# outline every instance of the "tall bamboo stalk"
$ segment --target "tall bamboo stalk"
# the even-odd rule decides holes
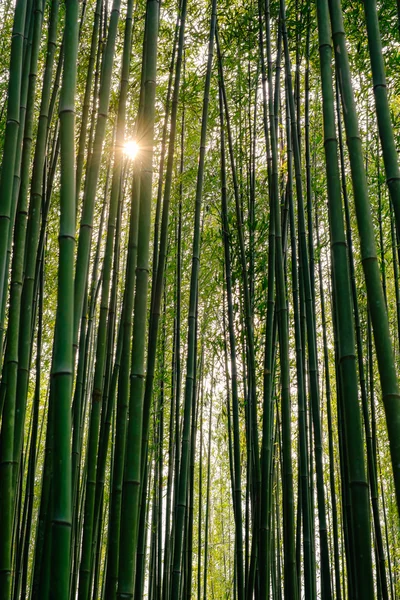
[[[400,396],[387,315],[378,265],[365,170],[352,84],[344,31],[341,5],[340,0],[330,0],[330,17],[335,48],[336,67],[338,70],[342,103],[347,107],[343,114],[348,144],[355,205],[360,242],[363,268],[373,328],[377,359],[379,368],[390,447],[398,510],[400,509],[400,419],[399,400]]]
[[[197,174],[193,244],[189,307],[186,376],[184,402],[184,415],[182,435],[182,442],[177,503],[177,510],[175,530],[173,567],[171,591],[171,600],[178,600],[181,580],[181,562],[183,543],[183,534],[186,506],[186,500],[188,484],[188,474],[190,435],[190,425],[193,397],[193,376],[195,353],[196,306],[198,289],[200,241],[200,223],[202,203],[202,194],[204,174],[205,151],[207,128],[209,96],[215,32],[216,26],[216,0],[212,0],[211,13],[210,33],[208,47],[208,57],[203,102],[199,164]]]
[[[119,558],[119,576],[117,597],[121,598],[133,596],[135,572],[135,555],[139,509],[139,501],[141,478],[141,452],[143,425],[144,359],[146,331],[147,296],[149,268],[149,242],[152,192],[152,172],[157,54],[157,47],[159,20],[159,6],[157,0],[148,0],[146,7],[146,28],[144,42],[143,86],[144,96],[142,121],[139,128],[141,148],[140,195],[140,203],[138,225],[138,243],[134,311],[131,374],[131,383],[129,403],[129,420],[127,429],[126,452],[121,515],[120,553]]]
[[[71,415],[70,411],[72,394],[73,360],[73,327],[74,305],[73,289],[74,271],[75,227],[75,160],[74,155],[75,131],[75,98],[78,40],[78,2],[71,0],[67,6],[65,29],[65,44],[64,67],[60,103],[60,131],[61,181],[58,296],[52,379],[54,393],[50,395],[50,402],[54,402],[54,416],[53,420],[54,436],[54,462],[53,483],[54,487],[52,523],[52,564],[50,590],[53,597],[69,599],[69,564],[71,521],[71,450],[70,446],[71,426]]]

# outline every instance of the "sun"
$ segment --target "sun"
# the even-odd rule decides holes
[[[135,159],[139,150],[139,147],[136,141],[132,140],[127,140],[124,145],[124,152],[131,160]]]

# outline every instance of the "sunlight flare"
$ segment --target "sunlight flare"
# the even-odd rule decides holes
[[[139,150],[139,146],[135,140],[129,140],[125,142],[124,147],[124,154],[130,158],[131,160],[135,159],[137,155]]]

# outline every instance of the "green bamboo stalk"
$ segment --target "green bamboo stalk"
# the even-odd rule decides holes
[[[83,421],[87,408],[87,374],[91,355],[90,350],[93,334],[94,321],[93,317],[96,305],[98,293],[98,275],[100,260],[101,243],[109,190],[111,160],[111,156],[107,165],[103,202],[98,230],[97,244],[93,264],[91,284],[89,288],[90,294],[90,299],[88,299],[88,289],[85,293],[83,310],[80,329],[79,345],[75,350],[79,352],[73,404],[72,408],[73,412],[72,468],[73,516],[73,540],[75,537],[75,552],[73,557],[72,594],[76,590],[78,577],[78,566],[80,555],[80,532],[75,531],[79,518],[76,509],[79,504],[77,500],[80,492],[78,486],[79,479],[82,443]],[[97,98],[99,79],[101,51],[102,45],[99,35],[93,97]],[[95,118],[95,110],[96,102],[94,101],[92,112],[88,144],[88,163],[91,157]],[[102,24],[103,9],[100,16],[100,29]]]
[[[14,502],[17,498],[18,491],[16,485],[16,471],[14,463],[14,446],[16,423],[17,401],[16,395],[18,356],[19,313],[22,283],[25,233],[26,223],[25,217],[27,208],[26,204],[30,154],[34,116],[33,113],[39,44],[43,14],[42,1],[38,0],[35,4],[32,47],[30,54],[29,85],[28,90],[22,155],[21,184],[19,188],[18,211],[17,222],[14,235],[14,250],[12,260],[12,268],[6,352],[3,368],[2,378],[6,380],[6,387],[0,441],[0,504],[1,508],[0,527],[5,533],[1,537],[1,544],[0,557],[8,557],[8,568],[6,561],[0,575],[5,577],[4,586],[0,584],[1,590],[10,595],[12,550],[12,528],[14,508]]]
[[[117,300],[117,290],[120,255],[120,244],[123,207],[123,193],[121,189],[118,212],[118,216],[115,235],[116,237],[113,270],[113,279],[108,321],[108,345],[107,368],[105,377],[102,419],[98,450],[98,459],[96,475],[96,493],[94,509],[94,526],[98,536],[103,529],[102,524],[102,504],[104,499],[107,459],[109,452],[109,442],[112,432],[112,419],[115,412],[115,402],[123,345],[123,312],[118,325],[118,332],[115,336],[115,307]],[[114,337],[117,339],[114,350]],[[123,309],[124,297],[121,304]]]
[[[328,193],[328,203],[332,244],[332,260],[334,288],[336,299],[339,364],[344,396],[345,434],[347,439],[349,472],[353,511],[352,516],[354,531],[355,555],[358,592],[363,598],[374,598],[370,540],[369,499],[365,470],[361,417],[358,402],[358,384],[357,380],[353,316],[350,298],[350,278],[347,257],[344,227],[340,193],[340,181],[335,128],[334,98],[331,62],[332,51],[330,43],[328,13],[328,2],[320,0],[318,7],[318,18],[320,42],[321,77],[323,93],[324,128]]]
[[[11,204],[11,208],[10,223],[14,224],[17,207],[20,188],[21,172],[21,158],[23,146],[23,140],[25,128],[28,88],[29,90],[29,75],[31,64],[32,38],[33,36],[33,21],[29,27],[28,38],[24,38],[24,62],[21,77],[20,109],[19,114],[19,125],[14,170],[14,177]],[[1,306],[0,347],[3,352],[4,325],[4,321],[6,310],[6,305],[9,291],[8,285],[3,288],[3,294]],[[8,233],[8,245],[5,272],[8,279],[12,252],[14,234],[13,227],[10,227]],[[5,402],[2,394],[1,402]],[[25,21],[31,21],[30,17]]]
[[[178,446],[179,440],[174,438],[179,438],[179,427],[174,429],[175,420],[179,426],[179,409],[175,403],[179,403],[180,393],[180,300],[181,290],[180,286],[182,231],[182,207],[183,185],[182,180],[184,164],[185,108],[183,105],[181,120],[180,145],[180,176],[179,195],[175,230],[176,252],[176,265],[174,281],[174,298],[176,298],[176,315],[174,319],[172,355],[171,394],[169,429],[168,466],[165,534],[164,549],[164,564],[162,594],[163,600],[167,598],[170,588],[170,569],[173,541],[173,533],[171,529],[171,506],[174,506],[172,495],[174,461],[176,457],[174,455]]]
[[[290,61],[284,15],[283,16],[283,37],[285,53],[287,85],[290,111],[291,117],[297,197],[299,229],[300,258],[302,265],[301,275],[303,283],[308,347],[308,358],[311,404],[312,419],[314,432],[315,450],[315,460],[317,476],[317,486],[318,514],[320,534],[322,571],[322,586],[324,597],[331,598],[331,589],[325,501],[322,456],[322,443],[319,390],[317,363],[316,332],[314,318],[314,306],[308,257],[301,173],[301,166],[298,139],[293,133],[297,128],[295,120],[295,111],[291,80]]]
[[[250,288],[248,278],[246,252],[244,239],[243,222],[243,211],[241,210],[239,192],[234,155],[231,125],[224,79],[224,72],[220,48],[218,30],[216,35],[218,56],[220,68],[220,75],[226,118],[228,144],[233,182],[236,214],[236,223],[239,249],[240,263],[242,278],[244,305],[244,315],[249,367],[249,403],[251,414],[252,441],[248,443],[254,443],[254,451],[251,455],[254,461],[254,470],[257,483],[257,501],[259,505],[261,480],[260,471],[258,441],[258,430],[256,414],[256,385],[254,339],[251,309]]]
[[[216,0],[212,0],[210,30],[207,67],[203,103],[199,164],[197,174],[194,229],[193,236],[192,265],[190,290],[188,326],[188,347],[186,371],[181,456],[179,478],[179,485],[177,493],[177,508],[175,532],[171,596],[172,600],[178,600],[181,580],[181,564],[183,541],[183,534],[185,517],[188,482],[189,447],[191,413],[193,400],[193,376],[195,352],[196,307],[198,288],[199,259],[200,247],[200,222],[204,173],[205,151],[207,128],[209,96],[215,32],[216,26]]]
[[[15,577],[13,595],[14,598],[18,598],[21,592],[21,585],[26,591],[27,577],[27,573],[29,566],[29,543],[32,526],[33,505],[36,463],[36,448],[38,436],[39,420],[40,382],[41,369],[40,366],[42,342],[42,330],[41,315],[38,315],[38,336],[37,341],[39,353],[36,358],[36,363],[38,374],[36,375],[34,399],[29,427],[28,440],[26,446],[27,464],[25,484],[25,493],[23,498],[22,492],[23,478],[21,477],[19,483],[18,506],[16,512],[16,518],[14,521],[14,532],[15,556],[14,560],[15,568]],[[40,294],[43,294],[43,281],[42,280]],[[39,297],[39,303],[43,306],[42,301],[42,297]],[[43,272],[40,279],[43,280]]]
[[[10,219],[12,212],[11,206],[15,161],[19,128],[19,121],[21,86],[21,77],[23,58],[24,34],[25,21],[27,12],[27,0],[17,0],[15,7],[10,63],[10,73],[7,97],[7,114],[0,181],[0,196],[1,200],[0,207],[0,299],[3,299],[8,280],[8,274],[6,270],[7,247],[9,236],[9,231],[13,226]],[[3,329],[4,322],[0,322],[0,329]],[[5,314],[1,314],[2,321]],[[0,570],[4,569],[0,564]]]
[[[314,266],[315,264],[313,239],[312,196],[311,162],[310,147],[310,49],[311,27],[311,6],[309,6],[307,13],[307,23],[306,46],[305,52],[306,56],[305,87],[305,151],[306,183],[307,224],[308,232],[308,249],[310,273],[311,287],[313,298],[314,319],[315,321],[315,277]],[[299,98],[299,105],[301,100]],[[298,121],[299,127],[300,122]]]
[[[21,423],[25,420],[20,416],[25,414],[25,407],[21,405],[16,395],[18,360],[18,340],[19,332],[21,295],[23,280],[23,272],[28,202],[29,167],[34,123],[34,106],[39,52],[43,17],[43,9],[42,2],[35,2],[33,26],[33,33],[26,112],[21,163],[21,176],[14,234],[14,243],[11,273],[11,285],[9,305],[9,319],[7,331],[7,342],[6,357],[4,365],[7,382],[6,409],[9,402],[14,412],[13,435],[14,440],[13,489],[16,485],[19,454]]]
[[[141,160],[140,185],[140,203],[134,315],[131,372],[131,385],[129,403],[129,420],[127,428],[126,454],[121,515],[120,551],[119,562],[119,576],[117,598],[132,598],[134,590],[135,570],[135,554],[137,538],[141,476],[141,456],[143,420],[144,355],[145,351],[148,279],[149,273],[149,246],[151,211],[153,146],[154,141],[155,96],[159,15],[159,8],[157,0],[148,0],[146,7],[146,28],[144,44],[143,83],[144,96],[143,117],[140,128]]]
[[[315,207],[315,228],[317,240],[317,246],[320,250],[318,258],[318,271],[321,309],[321,318],[323,333],[323,344],[325,379],[326,409],[327,413],[328,429],[329,463],[329,474],[331,503],[334,556],[334,568],[335,590],[337,599],[341,600],[340,570],[339,553],[339,536],[337,512],[337,505],[335,481],[335,461],[331,401],[332,395],[331,391],[327,334],[327,329],[325,303],[321,258],[321,244],[320,246],[318,207]]]
[[[268,251],[268,283],[266,324],[264,354],[263,401],[263,426],[261,456],[261,475],[262,479],[261,492],[260,525],[260,551],[259,555],[260,567],[260,598],[266,598],[269,592],[271,563],[270,548],[271,539],[269,510],[272,502],[272,489],[270,477],[271,461],[271,448],[270,444],[272,428],[273,411],[272,407],[273,359],[273,337],[275,306],[276,225],[275,220],[275,204],[274,195],[276,191],[278,178],[276,148],[276,126],[274,114],[270,21],[270,4],[268,0],[264,4],[266,37],[267,67],[267,82],[265,82],[265,72],[261,12],[261,8],[259,4],[259,26],[260,50],[262,54],[262,71],[264,83],[263,87],[264,121],[264,128],[266,141],[267,159],[269,166],[269,178],[268,182],[270,193],[269,214]],[[268,108],[266,97],[266,83],[268,83]],[[268,130],[267,119],[269,119],[269,132]]]
[[[203,417],[204,403],[204,380],[201,380],[200,389],[200,434],[199,463],[198,470],[199,474],[198,479],[198,515],[197,558],[198,556],[197,565],[197,600],[201,600],[201,592],[202,590],[201,579],[202,549],[201,551],[202,543],[202,523],[203,501],[203,447],[204,425]]]
[[[84,515],[84,524],[78,598],[84,600],[89,597],[91,574],[92,540],[96,524],[95,517],[96,472],[99,441],[101,412],[106,413],[106,408],[103,392],[107,344],[107,320],[109,309],[111,275],[116,223],[121,186],[126,106],[131,50],[132,28],[133,0],[128,3],[125,26],[124,46],[117,123],[113,170],[106,242],[102,275],[102,287],[99,322],[97,334],[94,379],[91,403],[87,462],[87,476]]]
[[[76,264],[74,308],[74,348],[77,347],[79,329],[82,313],[88,273],[95,200],[99,175],[109,107],[111,87],[111,80],[120,10],[120,0],[114,0],[112,7],[106,45],[104,51],[100,81],[99,100],[96,125],[93,144],[93,152],[88,162],[87,177],[83,201]]]
[[[77,372],[72,410],[73,414],[72,462],[72,470],[73,516],[76,510],[76,500],[78,492],[79,474],[81,463],[81,437],[82,417],[86,410],[86,405],[83,403],[86,397],[85,390],[85,377],[89,356],[89,343],[92,338],[93,319],[88,318],[88,313],[93,314],[97,296],[96,291],[98,280],[98,273],[100,258],[101,245],[109,187],[109,179],[110,161],[107,171],[103,203],[98,231],[97,245],[95,254],[90,287],[90,299],[88,299],[87,294],[81,323],[78,360]]]
[[[18,346],[18,373],[16,394],[17,402],[14,448],[14,459],[17,463],[17,471],[21,457],[23,433],[28,389],[32,338],[31,333],[34,321],[33,316],[33,301],[35,297],[35,275],[38,253],[43,253],[39,245],[40,217],[44,193],[43,184],[43,177],[48,136],[50,110],[49,108],[57,33],[59,2],[55,1],[52,5],[49,23],[45,69],[43,79],[41,102],[32,171],[28,220],[25,245],[24,277],[20,303],[20,322]],[[52,186],[52,181],[48,180],[47,185],[50,192]],[[51,163],[56,166],[57,160]],[[43,218],[47,212],[43,211]],[[44,244],[44,232],[42,239]]]
[[[299,289],[296,238],[293,192],[292,161],[291,132],[289,112],[287,105],[287,125],[287,158],[289,209],[291,240],[292,282],[293,306],[295,328],[296,350],[296,364],[299,425],[299,450],[300,454],[299,469],[300,489],[299,493],[298,504],[301,508],[303,531],[304,575],[304,586],[306,597],[311,599],[316,597],[316,591],[313,585],[314,579],[312,555],[312,538],[310,522],[310,511],[308,469],[306,420],[305,389],[303,366],[303,353],[301,333],[299,297]]]
[[[35,479],[37,460],[37,445],[39,422],[39,414],[41,383],[42,336],[43,328],[43,303],[44,281],[44,270],[42,266],[40,277],[39,301],[38,320],[36,368],[36,375],[34,403],[32,421],[32,433],[30,442],[29,455],[28,478],[27,485],[29,489],[26,496],[27,505],[26,529],[24,533],[23,548],[23,558],[20,593],[22,598],[26,596],[28,583],[29,555],[29,547],[33,522],[34,494]],[[19,592],[17,583],[14,588]]]
[[[52,472],[53,439],[52,430],[52,407],[49,403],[47,414],[47,423],[43,470],[43,474],[41,484],[41,489],[40,504],[38,513],[34,557],[34,564],[31,582],[31,595],[34,600],[38,599],[49,594],[48,587],[44,590],[46,584],[45,579],[48,569],[46,569],[45,560],[46,552],[50,544],[49,535],[51,527],[48,516],[50,505],[50,491]]]
[[[210,512],[210,497],[211,475],[211,451],[212,429],[212,402],[214,393],[213,386],[213,370],[212,368],[211,381],[211,387],[209,403],[209,424],[208,439],[207,462],[207,472],[206,495],[205,531],[204,548],[204,561],[203,584],[203,600],[207,600],[207,581],[209,561],[209,548]]]
[[[107,549],[108,558],[105,580],[105,597],[112,599],[116,598],[118,570],[119,548],[120,516],[122,497],[122,489],[125,449],[126,431],[129,391],[129,367],[132,329],[132,319],[134,299],[135,275],[137,260],[137,246],[139,203],[139,189],[140,181],[135,164],[133,170],[128,250],[125,279],[126,283],[122,313],[123,317],[123,343],[118,385],[115,447],[113,461],[113,475],[111,493]]]
[[[395,485],[398,510],[400,510],[400,412],[399,405],[400,395],[391,342],[388,320],[379,271],[365,170],[352,84],[344,31],[341,5],[340,0],[330,0],[330,12],[332,31],[335,48],[336,65],[338,70],[342,103],[347,107],[343,114],[348,144],[356,213],[361,249],[362,262],[373,328],[376,351],[382,389],[382,396],[385,412]]]
[[[80,548],[81,530],[77,531],[77,526],[81,516],[79,510],[79,499],[85,486],[83,481],[81,489],[79,485],[80,472],[86,470],[86,465],[81,465],[84,424],[88,406],[89,387],[88,382],[88,374],[91,370],[93,330],[95,325],[94,320],[94,315],[96,308],[100,282],[98,275],[102,239],[109,186],[110,160],[107,170],[103,204],[101,213],[90,288],[90,299],[86,296],[84,310],[82,317],[79,344],[79,352],[76,381],[72,407],[73,430],[72,443],[72,513],[73,519],[71,564],[72,568],[71,595],[76,595],[78,575],[78,565],[80,557]]]
[[[366,0],[363,2],[367,27],[367,33],[373,83],[373,87],[378,127],[382,147],[386,176],[386,181],[394,210],[396,219],[397,229],[400,232],[400,172],[389,106],[386,81],[385,70],[377,9],[376,0]]]
[[[346,236],[348,248],[350,275],[356,333],[357,353],[363,415],[367,454],[367,460],[373,519],[375,531],[375,547],[379,562],[378,589],[378,595],[387,597],[387,587],[381,528],[380,523],[376,479],[376,454],[374,450],[375,427],[374,404],[374,396],[373,383],[370,390],[371,407],[372,433],[368,409],[368,404],[364,363],[364,356],[360,318],[360,313],[358,302],[354,262],[350,212],[347,190],[343,151],[341,147],[341,164],[342,185],[346,224]],[[373,371],[372,346],[372,336],[370,318],[368,313],[368,348],[370,359],[370,375]],[[378,219],[380,219],[380,227],[381,255],[383,258],[382,249],[382,235],[380,191],[378,191]],[[341,122],[339,122],[338,132],[341,146],[342,132]],[[339,102],[337,101],[338,120],[340,120]],[[385,286],[383,286],[384,296],[386,302]],[[382,273],[384,276],[384,266],[382,266]],[[373,382],[373,376],[369,378]]]
[[[183,193],[184,147],[185,119],[185,110],[182,111],[181,134],[180,184],[179,188],[178,215],[176,229],[176,269],[174,286],[175,286],[174,294],[176,305],[176,317],[174,322],[175,328],[174,350],[175,366],[174,372],[175,398],[175,436],[174,459],[174,473],[173,517],[171,532],[171,542],[169,584],[169,594],[171,593],[173,558],[173,550],[175,542],[175,534],[179,480],[181,433],[182,429],[180,420],[181,400],[182,368],[181,370],[181,323],[182,291],[181,287],[182,277],[182,221],[183,217],[182,213]]]
[[[52,559],[50,591],[51,596],[66,600],[69,596],[69,566],[71,519],[71,450],[70,446],[71,426],[71,416],[70,412],[72,388],[73,366],[73,326],[74,304],[73,291],[75,235],[75,162],[74,155],[75,133],[75,98],[78,40],[78,2],[71,0],[67,5],[65,28],[66,33],[64,67],[60,104],[61,174],[60,207],[59,265],[57,311],[52,374],[54,393],[50,397],[50,402],[55,402],[53,427],[54,435],[54,463],[55,467],[53,475],[54,499],[52,518]]]
[[[392,207],[390,207],[390,218],[391,238],[392,254],[393,276],[394,284],[395,288],[396,306],[396,315],[397,331],[399,342],[400,340],[400,300],[399,277],[399,270],[398,255],[396,245],[397,240],[396,238],[396,234],[393,211]]]
[[[156,281],[158,260],[158,252],[160,229],[160,222],[162,201],[163,189],[163,182],[164,168],[168,130],[168,126],[170,115],[172,86],[174,79],[175,60],[177,48],[177,41],[180,28],[179,24],[181,12],[181,3],[179,3],[177,14],[171,60],[169,70],[168,86],[165,107],[165,112],[161,146],[161,152],[159,169],[157,195],[156,212],[155,216],[154,229],[153,254],[152,265],[152,295],[151,306],[153,305],[153,301],[155,290],[154,282]]]
[[[157,341],[161,308],[168,241],[169,221],[169,209],[172,186],[173,167],[175,151],[176,128],[178,113],[178,106],[182,61],[183,57],[187,2],[182,0],[175,75],[171,108],[171,116],[170,131],[162,213],[159,252],[157,262],[156,278],[153,282],[152,302],[148,343],[146,377],[143,412],[143,427],[142,472],[147,455],[149,421],[153,386],[156,359]]]
[[[93,25],[87,74],[85,81],[85,89],[82,110],[82,114],[80,128],[77,157],[76,190],[77,207],[79,203],[79,196],[83,172],[85,148],[87,132],[87,128],[90,106],[90,100],[95,70],[96,54],[98,46],[98,39],[101,26],[101,15],[103,0],[96,0]]]
[[[236,344],[234,328],[233,303],[232,292],[231,258],[229,244],[229,233],[227,199],[225,144],[222,89],[220,85],[219,94],[221,138],[221,198],[222,220],[225,266],[226,285],[228,314],[229,342],[230,350],[232,398],[234,449],[234,502],[235,524],[236,571],[238,600],[243,600],[244,595],[243,537],[242,524],[242,495],[241,472],[238,392],[236,350]]]
[[[385,258],[384,245],[382,217],[382,189],[381,182],[380,165],[379,146],[379,142],[377,142],[377,148],[376,165],[377,169],[376,174],[377,178],[378,198],[378,214],[379,236],[380,271],[381,271],[382,288],[386,306],[388,305],[387,290],[386,275]]]
[[[156,578],[156,542],[157,520],[157,505],[158,501],[157,494],[157,485],[159,473],[159,465],[155,456],[154,467],[153,488],[152,492],[151,521],[150,532],[151,530],[150,539],[150,549],[149,572],[149,591],[148,593],[149,599],[154,600],[155,596]],[[154,438],[153,440],[154,448],[158,447],[156,415],[154,411],[153,416],[153,432]]]
[[[166,371],[165,367],[166,347],[166,306],[167,300],[166,287],[164,283],[163,306],[163,325],[161,347],[160,370],[160,377],[159,384],[160,388],[159,397],[159,444],[158,455],[159,469],[158,492],[158,515],[157,546],[157,587],[156,600],[161,600],[162,586],[162,541],[164,505],[163,500],[163,491],[164,479],[163,475],[164,459],[164,437],[165,433],[164,429],[165,411],[165,379]]]
[[[389,575],[391,594],[391,599],[395,598],[394,586],[396,583],[396,575],[392,576],[391,556],[389,544],[388,525],[387,512],[386,510],[385,495],[382,478],[381,466],[378,454],[378,463],[379,475],[380,485],[382,500],[382,505],[384,520],[385,527],[386,549],[388,560],[388,565]]]
[[[344,431],[342,413],[342,387],[338,362],[338,340],[336,335],[335,340],[335,348],[336,382],[339,390],[338,399],[338,425],[340,457],[340,468],[342,483],[342,501],[344,545],[346,549],[347,575],[349,590],[349,595],[353,594],[355,574],[354,561],[353,553],[351,551],[352,538],[351,531],[351,500],[349,492],[347,460],[346,453],[346,444],[344,438]],[[342,122],[340,111],[340,101],[338,80],[336,75],[336,108],[338,137],[340,156],[341,182],[345,213],[346,225],[346,239],[350,258],[353,252],[353,247],[351,231],[351,224],[348,195],[347,190],[346,169],[343,143]],[[354,299],[354,290],[356,290],[356,285],[354,261],[349,261],[351,284]],[[335,297],[330,294],[332,301],[332,313],[334,328],[335,332],[337,328],[336,322]],[[355,313],[356,339],[360,337],[359,327],[360,321]],[[362,384],[362,371],[360,368],[360,384]],[[358,305],[354,303],[355,310]]]
[[[275,448],[275,455],[274,459],[277,465],[279,465],[279,473],[277,467],[275,470],[276,476],[275,485],[276,483],[275,505],[274,509],[276,526],[276,541],[275,552],[277,556],[276,565],[276,596],[277,600],[282,600],[282,554],[281,531],[279,514],[280,502],[280,493],[281,479],[283,488],[282,467],[282,446],[281,437],[279,434],[281,426],[277,408],[277,423],[274,448]]]
[[[278,181],[276,177],[273,194],[274,202],[276,257],[276,307],[278,323],[280,355],[282,423],[283,465],[282,477],[284,482],[283,491],[283,512],[285,521],[284,540],[284,578],[285,594],[296,600],[298,590],[296,569],[294,539],[294,516],[293,507],[294,503],[293,490],[293,480],[291,446],[290,388],[289,355],[289,349],[286,289],[282,243],[282,232],[279,199]],[[277,159],[276,138],[271,135],[271,146],[273,161]],[[275,125],[270,124],[271,133],[275,130]],[[284,5],[281,1],[281,11],[284,16]],[[272,173],[277,172],[277,167],[273,166]]]
[[[197,426],[199,409],[198,408],[198,400],[200,396],[200,384],[197,382],[201,382],[203,377],[203,364],[204,350],[203,341],[198,360],[196,351],[196,356],[193,397],[193,406],[191,422],[190,456],[188,496],[187,518],[186,533],[184,579],[184,586],[182,592],[182,598],[192,599],[192,578],[193,556],[194,505],[195,464],[196,451]],[[197,316],[196,335],[196,349],[199,336],[198,334],[199,322]],[[198,301],[197,303],[197,314],[198,312]],[[207,321],[204,319],[203,324]]]

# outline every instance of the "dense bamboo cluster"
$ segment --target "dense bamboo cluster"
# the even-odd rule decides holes
[[[400,266],[400,201],[399,2],[306,0],[164,0],[3,0],[0,8],[0,599],[159,600],[219,599],[248,600],[395,600],[400,598]]]

